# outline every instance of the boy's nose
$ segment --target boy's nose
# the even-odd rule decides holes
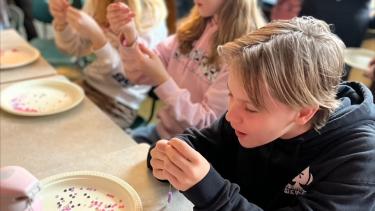
[[[228,112],[227,110],[226,117],[227,121],[233,123],[233,124],[237,124],[241,122],[241,118],[237,111],[238,111],[238,107],[236,110],[236,105],[235,107],[234,103],[229,103],[228,108]]]

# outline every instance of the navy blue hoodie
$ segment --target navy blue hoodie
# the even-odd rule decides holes
[[[250,149],[244,148],[240,145],[233,129],[223,116],[210,127],[202,130],[188,129],[185,134],[178,136],[203,155],[211,164],[210,172],[198,183],[183,193],[195,206],[194,210],[337,210],[366,211],[375,210],[375,108],[371,92],[364,86],[358,83],[351,82],[340,85],[337,97],[341,100],[341,105],[330,118],[327,124],[318,132],[312,130],[289,140],[278,139],[265,145]]]

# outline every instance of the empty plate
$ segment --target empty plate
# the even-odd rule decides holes
[[[29,64],[30,63],[34,61],[38,58],[39,58],[40,54],[38,50],[30,46],[1,46],[0,51],[0,69],[14,68]]]

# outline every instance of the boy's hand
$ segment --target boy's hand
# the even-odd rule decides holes
[[[192,148],[185,142],[176,138],[172,138],[168,143],[164,150],[166,158],[164,161],[163,175],[177,190],[185,191],[189,189],[202,180],[206,176],[210,169],[210,165],[206,159],[199,153]]]
[[[66,15],[67,9],[69,6],[69,2],[66,0],[49,0],[48,5],[49,3],[49,10],[54,19],[55,26],[57,30],[61,31],[64,30],[64,29],[67,24]]]
[[[104,46],[106,42],[106,38],[103,31],[94,19],[86,13],[82,11],[76,9],[70,6],[67,10],[67,21],[70,26],[75,30],[83,37],[88,39],[91,40],[93,47],[94,50],[98,49]]]
[[[151,159],[150,163],[153,169],[153,174],[157,179],[162,180],[166,180],[167,178],[164,173],[164,162],[165,162],[167,158],[165,152],[166,148],[168,145],[168,140],[159,140],[156,144],[154,148],[150,151]]]
[[[130,10],[128,6],[123,3],[117,2],[110,4],[107,8],[107,19],[110,25],[111,30],[117,35],[122,38],[122,37],[126,39],[127,43],[132,43],[136,40],[137,34],[135,26],[133,19],[135,16],[134,12]]]
[[[145,84],[154,86],[158,86],[168,80],[170,77],[165,68],[164,65],[158,56],[151,50],[146,47],[142,44],[137,44],[136,46],[129,48],[125,48],[127,49],[121,48],[120,51],[121,57],[124,64],[124,68],[128,78],[135,83],[140,84]]]

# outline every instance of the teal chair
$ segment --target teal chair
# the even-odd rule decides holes
[[[9,17],[4,17],[9,19],[7,20],[9,25],[5,25],[4,29],[5,28],[13,28],[19,32],[20,32],[22,27],[23,27],[24,15],[21,9],[15,5],[11,4],[9,6],[8,4],[6,8],[7,10],[7,16]],[[3,7],[2,9],[4,9]]]
[[[29,42],[41,52],[42,56],[51,64],[55,66],[63,65],[76,66],[79,64],[79,60],[75,57],[64,53],[60,51],[57,47],[53,38],[47,38],[47,26],[51,24],[53,19],[49,11],[48,4],[48,0],[32,0],[32,9],[34,18],[42,23],[43,23],[43,33],[42,37],[35,38]],[[74,0],[72,4],[78,8],[82,8],[82,0]]]

